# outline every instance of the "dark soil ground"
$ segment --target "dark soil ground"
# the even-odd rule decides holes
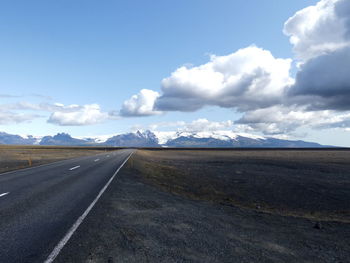
[[[167,191],[194,199],[206,200],[225,205],[230,205],[284,215],[291,215],[324,220],[336,220],[350,222],[350,151],[325,151],[271,150],[249,151],[139,151],[133,160],[135,168],[141,171],[147,181]]]
[[[58,257],[56,262],[349,262],[350,254],[350,151],[321,150],[317,151],[276,150],[242,151],[196,151],[166,150],[142,151],[138,150],[121,171]]]

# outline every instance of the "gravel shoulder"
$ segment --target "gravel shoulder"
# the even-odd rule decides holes
[[[271,153],[264,157],[251,153],[246,156],[228,152],[226,156],[196,152],[138,151],[123,168],[88,216],[59,255],[55,262],[346,262],[350,257],[350,225],[347,221],[349,187],[349,174],[341,172],[348,166],[348,153],[332,154],[333,159],[322,155],[304,162],[305,166],[288,181],[284,169],[294,169],[293,166],[285,168],[287,164],[291,165],[285,155],[270,171],[265,168],[277,163],[272,162]],[[273,183],[259,191],[250,199],[243,193],[254,190],[259,180],[246,179],[246,184],[254,185],[237,189],[240,200],[234,197],[231,187],[223,188],[219,182],[231,182],[226,177],[236,175],[243,180],[242,174],[255,163],[266,175],[273,175],[270,179]],[[306,213],[313,203],[302,206],[305,196],[300,194],[300,203],[289,206],[296,197],[277,200],[282,194],[291,196],[301,179],[306,187],[306,193],[316,192],[315,196],[321,196],[318,201],[327,202],[312,212]],[[322,169],[338,167],[337,183],[324,188],[329,182],[329,175],[318,171],[320,164]],[[309,174],[307,180],[303,178],[296,180],[296,175],[305,175],[309,170],[316,171],[321,179],[318,187],[307,188],[313,185],[315,179]],[[246,170],[239,168],[242,173],[230,172],[226,169],[236,171],[234,167],[239,156],[249,163]],[[212,173],[208,160],[214,162],[216,174]],[[278,194],[282,182],[287,182],[283,189],[284,193]],[[340,190],[342,194],[335,195],[338,201],[334,203],[331,197]],[[147,164],[153,169],[154,173],[149,175]],[[245,174],[246,178],[254,177],[254,172]],[[266,208],[256,207],[257,200],[262,204]],[[321,229],[314,228],[317,221]],[[282,179],[274,179],[283,173]],[[325,194],[319,195],[319,187]],[[235,176],[231,181],[239,180]],[[221,170],[216,167],[226,167]],[[298,157],[293,160],[298,162]]]

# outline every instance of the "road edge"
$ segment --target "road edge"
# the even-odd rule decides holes
[[[65,235],[59,242],[52,251],[44,262],[45,263],[52,263],[59,254],[60,252],[80,225],[92,209],[97,202],[108,187],[115,177],[120,170],[125,164],[127,162],[134,152],[134,151],[130,153],[130,154],[119,167],[116,171],[101,190],[100,191],[99,193],[93,201],[88,207],[85,211],[75,222]]]

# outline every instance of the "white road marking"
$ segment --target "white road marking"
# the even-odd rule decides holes
[[[11,171],[0,173],[0,175],[11,174],[28,170],[36,169],[42,167],[50,166],[62,163],[73,160],[77,160],[83,158],[83,157],[76,157],[71,159],[58,161],[54,162],[31,167],[23,168],[12,171]],[[89,157],[84,157],[86,158],[88,158]]]
[[[94,162],[96,162],[100,160],[101,159],[95,159]]]
[[[10,193],[8,192],[0,194],[0,197],[2,197]]]
[[[107,157],[110,157],[110,155],[107,155]]]
[[[76,166],[69,169],[70,171],[80,168],[80,164],[79,166]]]
[[[133,151],[125,160],[120,166],[101,190],[97,196],[94,200],[85,211],[77,220],[69,230],[63,238],[56,246],[48,257],[44,263],[52,263],[58,255],[62,249],[69,240],[73,234],[77,229],[91,210],[110,184],[119,171],[124,165],[126,163],[133,153]]]

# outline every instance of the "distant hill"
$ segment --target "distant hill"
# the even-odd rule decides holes
[[[207,147],[218,148],[222,147],[263,148],[316,148],[327,147],[317,143],[298,140],[287,140],[248,134],[238,134],[230,131],[202,132],[188,133],[190,132],[168,132],[164,133],[160,132],[154,133],[148,130],[143,132],[138,131],[134,133],[128,133],[116,135],[109,138],[103,142],[96,138],[91,138],[77,139],[66,133],[59,133],[53,136],[45,136],[39,139],[32,136],[22,137],[18,135],[11,135],[0,131],[0,144],[34,145],[32,144],[64,146],[92,146],[135,147]]]
[[[192,136],[185,137],[181,135],[180,137],[167,141],[166,146],[171,147],[214,147],[212,148],[221,147],[225,147],[248,148],[273,148],[277,147],[288,148],[312,148],[325,147],[317,143],[301,141],[301,140],[296,141],[290,140],[285,140],[273,138],[259,138],[255,139],[241,136],[238,136],[234,139],[229,139],[225,140],[208,137],[204,138],[200,138]]]
[[[91,145],[91,141],[80,139],[72,138],[69,134],[63,133],[58,133],[57,135],[53,136],[46,136],[42,138],[39,144],[42,145],[47,145],[52,146],[50,145],[63,146],[82,146]]]
[[[18,135],[14,135],[3,132],[0,132],[0,144],[15,145],[31,145],[35,144],[37,140],[33,136],[29,136],[26,138],[24,138]]]
[[[159,143],[158,145],[158,140],[154,133],[153,133],[149,131],[142,132],[138,131],[135,133],[130,133],[118,135],[110,138],[104,143],[102,144],[106,145],[111,146],[142,147],[160,147]]]

